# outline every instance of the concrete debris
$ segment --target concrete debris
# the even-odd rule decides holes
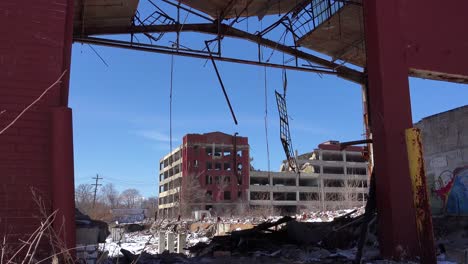
[[[196,257],[209,256],[214,257],[220,254],[219,252],[228,252],[232,255],[249,256],[253,255],[258,256],[262,256],[279,257],[291,261],[308,262],[330,258],[335,259],[344,259],[348,260],[348,255],[339,252],[343,249],[349,249],[355,247],[359,234],[359,221],[361,217],[354,218],[350,216],[356,211],[353,211],[343,216],[337,218],[331,222],[299,222],[294,218],[286,216],[274,222],[265,222],[250,229],[238,231],[233,231],[230,235],[224,236],[215,236],[209,243],[201,242],[192,247],[188,248],[191,254]]]
[[[129,263],[237,263],[247,264],[252,263],[353,263],[357,250],[357,242],[360,235],[360,228],[363,218],[363,208],[353,210],[306,213],[290,217],[246,218],[242,219],[230,218],[222,219],[206,218],[202,221],[183,220],[173,221],[166,220],[155,224],[143,231],[131,232],[131,228],[127,228],[124,234],[125,242],[111,242],[102,247],[102,251],[108,251],[109,258],[107,263]],[[465,227],[461,221],[459,228],[454,228],[449,223],[443,228],[436,229],[436,234],[451,232],[441,236],[455,240],[454,235],[461,241],[457,247],[448,241],[437,239],[440,245],[438,259],[439,264],[465,263],[453,260],[463,260],[459,252],[468,246],[468,238],[466,232],[459,232],[460,228]],[[362,257],[363,263],[417,263],[415,262],[394,262],[381,259],[378,247],[378,242],[376,232],[376,220],[370,226]],[[162,249],[158,245],[162,237]],[[182,238],[187,243],[185,248],[182,242]],[[172,246],[166,245],[169,240]],[[435,221],[440,227],[440,221]],[[183,252],[181,254],[169,251]]]

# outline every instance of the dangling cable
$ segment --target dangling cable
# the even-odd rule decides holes
[[[265,107],[265,115],[264,119],[265,125],[266,147],[267,151],[267,161],[268,171],[268,175],[270,175],[270,153],[269,149],[268,130],[268,98],[267,79],[267,69],[265,65],[264,68],[264,87]]]
[[[268,130],[268,99],[267,78],[267,68],[268,67],[264,66],[264,90],[265,110],[264,122],[265,128],[265,136],[266,144],[267,156],[267,160],[268,174],[269,184],[272,184],[271,180],[270,171],[270,153],[269,149]],[[260,49],[260,54],[262,61],[263,59],[263,49],[264,48]],[[261,27],[261,32],[263,27],[262,21],[260,25]]]
[[[172,128],[172,103],[173,85],[173,81],[174,63],[174,55],[171,55],[171,66],[170,81],[170,85],[169,104],[169,109],[170,135],[170,153],[172,153],[173,147]],[[172,161],[171,159],[171,163],[172,165]]]

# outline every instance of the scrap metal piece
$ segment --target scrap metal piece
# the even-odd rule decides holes
[[[416,221],[417,231],[421,255],[421,263],[437,263],[435,249],[433,230],[431,211],[428,194],[424,164],[421,134],[420,130],[416,128],[410,128],[405,131],[407,149],[411,180],[412,184],[414,204],[416,211]]]
[[[299,173],[299,169],[295,155],[293,151],[292,142],[290,134],[288,116],[287,112],[286,101],[284,97],[276,91],[275,92],[277,104],[280,120],[280,138],[290,167],[294,172]]]

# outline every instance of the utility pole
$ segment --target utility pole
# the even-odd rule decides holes
[[[100,178],[98,174],[95,175],[97,176],[91,179],[95,179],[96,180],[95,184],[91,184],[95,186],[93,201],[93,209],[95,206],[97,191],[98,186],[100,186],[103,184],[98,184],[98,181],[103,179],[104,178]]]

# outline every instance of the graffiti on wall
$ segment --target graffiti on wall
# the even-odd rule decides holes
[[[468,166],[463,167],[459,167],[452,171],[446,170],[440,173],[440,174],[436,179],[435,187],[434,191],[439,198],[444,202],[444,207],[445,211],[449,214],[458,215],[468,215]]]

